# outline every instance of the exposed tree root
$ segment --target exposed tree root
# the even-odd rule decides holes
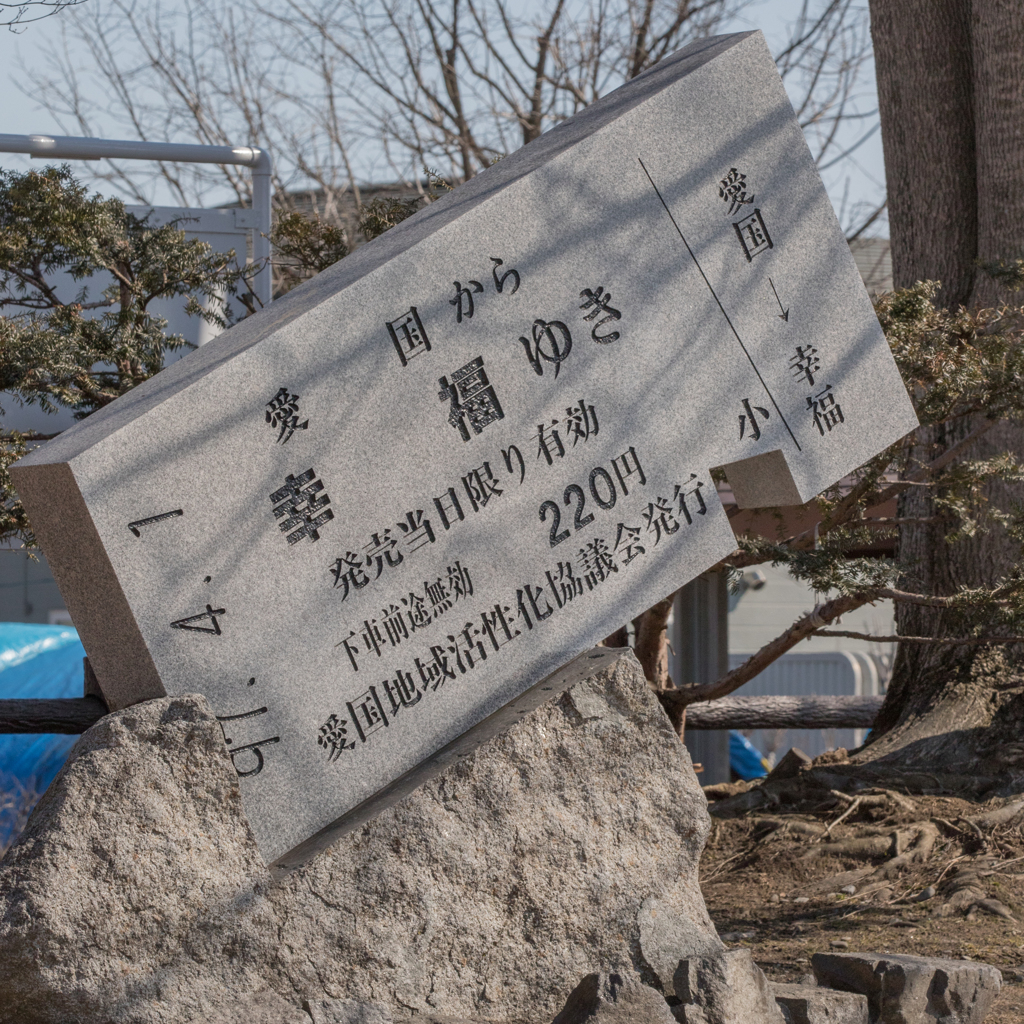
[[[845,759],[845,752],[838,751],[809,763],[792,760],[760,782],[713,786],[706,789],[712,816],[742,842],[712,868],[710,877],[720,879],[754,865],[790,864],[794,873],[808,879],[806,892],[851,894],[851,914],[859,907],[916,904],[936,916],[991,914],[1016,923],[1015,910],[1000,899],[996,876],[1015,878],[1024,875],[1024,797],[1000,801],[976,813],[964,803],[976,788],[971,780],[957,779],[957,796],[913,795],[916,788],[893,785],[894,773],[870,771]],[[933,793],[951,788],[946,779],[933,773],[901,773],[896,778],[926,783]],[[817,865],[826,862],[845,863],[845,870],[823,876]]]
[[[899,848],[904,837],[914,836],[904,850],[887,861],[876,870],[874,878],[894,879],[906,868],[913,864],[926,862],[930,857],[939,834],[937,829],[929,820],[916,823],[912,827],[917,832],[896,833],[895,846]]]
[[[856,858],[870,859],[887,855],[892,847],[892,839],[888,836],[873,836],[866,838],[854,839],[814,846],[803,855],[803,860],[809,860],[828,855]]]

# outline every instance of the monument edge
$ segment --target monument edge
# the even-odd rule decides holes
[[[28,513],[40,547],[45,554],[73,622],[86,649],[104,700],[112,712],[146,700],[168,696],[107,554],[68,462],[36,466],[14,465],[9,472]]]

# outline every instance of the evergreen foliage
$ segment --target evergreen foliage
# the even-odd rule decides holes
[[[148,309],[156,299],[182,299],[187,311],[223,328],[230,325],[224,300],[236,299],[251,312],[255,302],[250,285],[256,266],[238,267],[234,251],[216,254],[208,244],[187,236],[180,223],[155,226],[127,211],[120,200],[91,195],[65,165],[22,173],[0,171],[0,388],[3,404],[32,405],[50,413],[65,407],[82,419],[161,370],[166,353],[192,347],[181,335],[167,334],[167,322]],[[33,444],[48,437],[3,430],[0,441],[0,542],[20,541],[34,547],[31,527],[10,482],[7,468]],[[54,274],[70,276],[72,287],[55,285]]]
[[[922,426],[863,465],[854,474],[815,499],[822,518],[815,535],[802,534],[776,543],[759,536],[740,539],[738,552],[725,563],[735,576],[745,566],[766,562],[786,566],[790,574],[822,594],[860,597],[860,604],[886,598],[913,603],[927,601],[950,612],[945,621],[960,638],[994,638],[1024,634],[1024,508],[1001,508],[991,500],[989,484],[1024,481],[1024,468],[1016,454],[1008,451],[988,460],[969,460],[971,438],[1002,420],[1024,423],[1024,309],[946,310],[935,305],[937,282],[920,282],[913,287],[885,294],[876,301],[876,311]],[[1005,529],[1018,546],[1018,560],[994,589],[964,588],[942,597],[920,592],[912,568],[884,558],[850,556],[883,537],[898,538],[900,530],[920,523],[870,513],[911,487],[930,487],[947,545],[996,529]],[[936,429],[949,440],[939,447],[922,441],[926,433],[933,437]],[[944,458],[959,438],[966,458]]]

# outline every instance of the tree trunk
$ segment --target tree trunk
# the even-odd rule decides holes
[[[672,689],[674,683],[669,677],[667,630],[667,623],[673,607],[674,594],[659,602],[636,619],[635,654],[641,665],[648,680],[656,690]]]
[[[888,189],[894,284],[898,288],[929,279],[943,282],[937,300],[944,305],[994,306],[1009,299],[977,266],[977,261],[1019,256],[1024,212],[1024,3],[1012,0],[870,0]],[[1015,681],[1004,655],[974,648],[900,644],[888,693],[863,759],[939,760],[970,767],[1003,732],[989,727],[1001,718],[1003,704],[1020,702],[1010,691]],[[1009,572],[1020,552],[1001,526],[951,545],[945,540],[953,522],[940,520],[901,528],[898,558],[914,589],[938,595],[952,594],[961,586],[990,587]],[[916,606],[897,605],[898,633],[921,636],[957,635],[952,612]],[[1024,452],[1024,435],[1019,428],[1003,422],[967,451],[965,458],[976,461],[1006,451]],[[920,431],[916,459],[926,462],[968,434],[978,424],[966,421]],[[913,488],[901,497],[898,516],[930,519],[937,514],[942,487]],[[1024,497],[1023,487],[989,484],[983,497],[1003,510]]]
[[[1024,227],[1024,42],[1024,4],[1019,0],[973,0],[972,43],[977,180],[978,257],[982,260],[1021,256],[1024,246],[1020,232]],[[1008,297],[987,275],[978,273],[971,299],[974,305],[991,306],[1007,301]]]
[[[899,289],[922,279],[942,281],[940,301],[949,306],[967,302],[973,288],[977,250],[977,195],[971,49],[971,0],[870,0],[871,31],[874,48],[887,186],[894,284]]]

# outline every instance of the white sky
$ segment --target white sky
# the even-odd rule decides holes
[[[23,134],[63,134],[60,125],[39,103],[20,91],[19,84],[25,77],[18,72],[20,67],[37,65],[41,60],[40,51],[58,38],[61,14],[25,27],[18,35],[0,27],[0,74],[5,100],[0,108],[0,133]],[[884,172],[880,134],[877,132],[850,157],[837,166],[823,172],[825,184],[844,226],[851,219],[843,212],[858,204],[875,205],[884,193]],[[731,30],[762,29],[774,51],[785,37],[787,24],[798,13],[802,0],[756,0],[753,6],[730,26]],[[862,109],[871,110],[876,106],[872,66],[862,86]],[[28,158],[10,154],[0,154],[0,168],[25,169],[32,163]],[[888,226],[884,216],[868,231],[868,235],[887,235]],[[849,132],[848,143],[854,141],[872,122],[859,122]],[[155,202],[172,202],[168,197],[155,194]],[[166,0],[163,7],[174,8],[174,0]]]

